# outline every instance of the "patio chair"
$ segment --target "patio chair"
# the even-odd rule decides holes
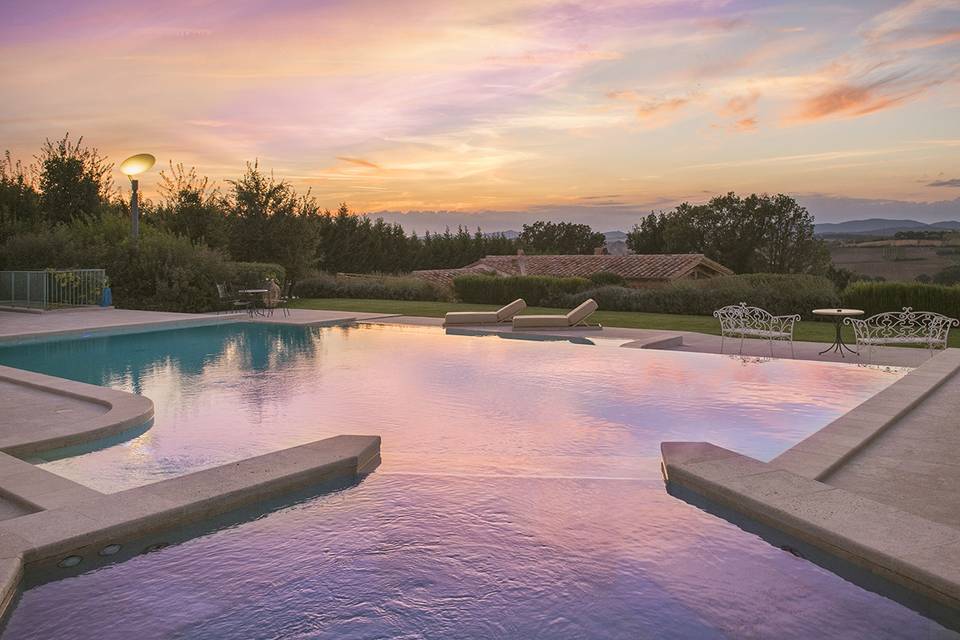
[[[274,309],[279,309],[283,311],[285,317],[289,317],[290,313],[289,306],[289,302],[291,298],[292,281],[286,281],[281,291],[273,282],[273,286],[268,285],[269,290],[264,300],[264,308],[272,317]]]
[[[222,312],[238,312],[249,311],[251,306],[251,301],[239,298],[231,294],[226,284],[219,283],[215,286],[217,287],[219,305],[217,311],[218,316]]]
[[[548,315],[530,315],[513,317],[513,329],[583,328],[602,329],[601,325],[590,325],[585,322],[598,308],[598,304],[592,299],[588,299],[580,305],[566,314]]]
[[[449,312],[445,315],[444,326],[453,325],[469,325],[494,324],[506,322],[510,322],[516,314],[525,309],[527,305],[523,299],[517,299],[496,311],[484,312]]]
[[[285,318],[290,316],[289,302],[292,298],[292,294],[293,280],[287,280],[284,285],[281,295],[278,301],[277,306],[283,310]]]
[[[284,310],[285,316],[289,316],[289,311],[286,307],[286,303],[285,294],[289,295],[289,287],[285,287],[283,291],[274,279],[268,279],[267,284],[267,292],[263,298],[263,310],[272,317],[274,310],[279,308]]]

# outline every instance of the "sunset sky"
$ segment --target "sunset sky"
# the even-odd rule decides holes
[[[521,212],[516,220],[542,214],[587,221],[601,228],[623,228],[637,213],[730,190],[784,192],[800,196],[821,221],[879,214],[933,220],[960,218],[960,0],[856,1],[568,1],[536,0],[328,2],[300,0],[211,2],[172,0],[161,2],[11,0],[0,7],[0,146],[28,161],[45,138],[79,134],[116,162],[138,151],[193,166],[215,179],[234,177],[249,159],[312,191],[326,207],[345,201],[360,211]],[[472,214],[488,228],[509,224],[509,216]],[[148,195],[157,180],[156,170],[142,179]]]

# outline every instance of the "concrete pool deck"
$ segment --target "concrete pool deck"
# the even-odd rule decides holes
[[[362,320],[394,317],[389,314],[295,309],[291,309],[288,317],[278,310],[271,316],[251,316],[246,313],[200,314],[111,309],[98,309],[60,310],[38,314],[13,312],[0,310],[0,342],[50,338],[65,335],[123,331],[130,332],[148,331],[186,326],[194,326],[235,322],[249,322],[311,326],[323,326],[347,323]]]

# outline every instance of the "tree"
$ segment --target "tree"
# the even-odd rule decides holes
[[[824,273],[829,265],[829,255],[823,242],[814,236],[813,217],[791,197],[784,195],[752,194],[743,198],[732,192],[715,198],[704,204],[681,203],[670,214],[649,214],[628,234],[628,247],[638,253],[701,253],[739,273],[765,272],[772,273]]]
[[[114,186],[110,175],[113,165],[95,149],[83,146],[83,137],[74,142],[69,141],[69,133],[56,142],[46,141],[37,157],[39,176],[40,209],[47,221],[53,224],[67,222],[77,219],[91,219],[99,216],[102,205],[107,204],[114,193]]]
[[[640,224],[634,226],[632,230],[628,232],[626,242],[628,249],[638,254],[648,254],[663,253],[665,249],[664,228],[666,224],[666,215],[661,210],[660,214],[653,212],[642,218]]]
[[[199,176],[196,169],[192,167],[188,170],[181,164],[174,165],[171,160],[169,173],[161,170],[158,188],[162,199],[155,216],[158,225],[180,235],[187,237],[195,244],[202,243],[214,248],[227,248],[229,241],[229,232],[223,199],[218,189],[211,186],[208,178]]]
[[[532,224],[524,224],[518,239],[520,245],[525,251],[542,254],[593,254],[596,249],[605,245],[605,238],[602,233],[594,232],[588,225],[563,222],[537,221]]]
[[[18,232],[34,230],[40,221],[40,197],[29,174],[20,161],[13,161],[8,150],[0,164],[0,245],[7,238]]]
[[[276,262],[284,267],[289,278],[295,280],[306,274],[315,264],[318,238],[317,225],[318,207],[309,192],[299,196],[289,183],[264,174],[255,162],[246,164],[246,171],[242,177],[229,183],[234,188],[227,199],[228,215],[231,225],[229,241],[230,253],[236,259],[245,261]]]
[[[935,274],[933,276],[930,280],[935,284],[945,285],[950,286],[960,284],[960,264],[954,264],[944,268]]]

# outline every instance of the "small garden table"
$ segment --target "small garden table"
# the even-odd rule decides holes
[[[821,355],[833,351],[838,353],[845,358],[844,349],[855,355],[860,355],[844,343],[842,337],[843,318],[849,317],[863,315],[864,311],[859,309],[839,308],[827,308],[823,309],[816,309],[811,312],[815,315],[834,318],[836,329],[835,343],[818,354]]]
[[[252,299],[258,295],[261,299],[268,293],[268,289],[244,289],[242,290],[238,290],[238,293],[249,297]],[[252,303],[250,307],[250,315],[263,315],[262,309],[258,309],[256,305],[256,300],[252,300]]]

